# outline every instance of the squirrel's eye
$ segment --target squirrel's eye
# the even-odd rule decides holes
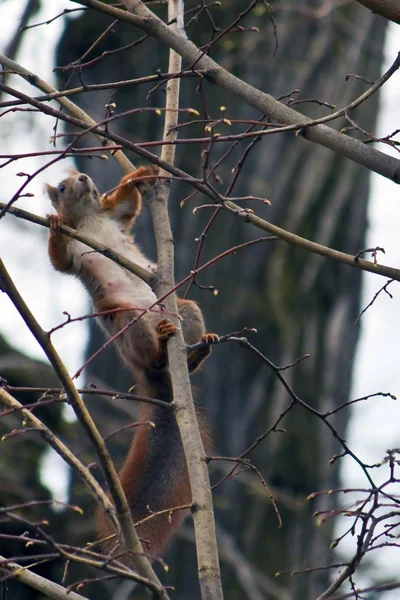
[[[60,193],[64,193],[65,189],[66,189],[66,185],[65,184],[61,184],[58,189]]]

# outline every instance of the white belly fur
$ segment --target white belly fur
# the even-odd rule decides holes
[[[147,308],[156,302],[157,298],[149,285],[133,274],[109,259],[98,253],[80,242],[74,240],[70,243],[74,246],[71,248],[75,267],[78,272],[87,271],[94,277],[101,289],[102,299],[121,306],[131,306],[135,308]],[[132,243],[131,238],[120,231],[116,222],[104,215],[95,215],[85,220],[77,230],[81,233],[93,238],[126,258],[148,270],[154,270],[155,266],[144,256],[136,245]],[[89,293],[93,296],[93,290],[88,289]],[[95,230],[96,235],[92,236]]]

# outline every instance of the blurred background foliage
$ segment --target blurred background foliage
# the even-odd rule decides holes
[[[354,323],[359,312],[361,273],[273,240],[226,257],[198,277],[201,284],[218,288],[218,295],[193,287],[189,296],[201,304],[209,330],[224,334],[250,327],[258,330],[248,335],[254,345],[277,365],[284,366],[307,353],[311,356],[284,374],[297,394],[310,405],[326,412],[348,400],[358,330]],[[285,430],[272,433],[251,453],[251,459],[264,476],[279,507],[284,525],[280,529],[270,501],[258,478],[249,470],[215,488],[214,494],[225,596],[228,600],[274,598],[285,600],[317,597],[329,583],[328,571],[274,579],[276,570],[297,570],[328,564],[332,560],[330,524],[317,526],[313,511],[334,509],[335,498],[328,495],[307,503],[309,493],[338,486],[338,463],[328,464],[339,448],[328,428],[297,405],[278,427]],[[278,39],[277,49],[272,22],[261,3],[240,23],[246,28],[259,28],[261,33],[232,31],[211,48],[211,56],[236,75],[276,97],[319,100],[342,107],[364,91],[367,84],[345,74],[356,73],[373,80],[379,76],[386,22],[353,2],[328,3],[317,0],[271,2]],[[246,203],[265,219],[317,242],[354,254],[364,247],[369,172],[348,160],[289,133],[265,137],[254,146],[242,168],[233,196],[255,195],[270,199],[271,205]],[[205,408],[213,435],[216,456],[237,456],[272,426],[291,400],[273,373],[253,355],[233,343],[217,346],[202,372],[194,377],[198,400]],[[59,88],[131,79],[167,70],[168,50],[152,37],[132,46],[144,33],[124,23],[117,23],[82,61],[92,63],[79,70],[57,70]],[[5,445],[0,460],[7,468],[1,503],[49,497],[37,474],[45,450],[37,435]],[[192,189],[174,182],[170,210],[175,240],[177,281],[192,269],[199,238],[214,209],[205,208],[193,214],[193,207],[209,201],[198,196],[179,206]],[[202,117],[220,118],[223,105],[227,119],[259,119],[262,115],[206,81],[186,78],[181,82],[181,107],[197,108]],[[164,106],[165,85],[161,83],[81,94],[73,99],[97,121],[105,117],[105,105],[114,101],[118,113],[135,107]],[[50,507],[32,509],[36,518],[49,518],[49,529],[60,540],[82,545],[94,536],[93,503],[73,473],[70,486],[71,501],[83,507],[86,516],[51,512]],[[80,59],[111,23],[110,19],[89,9],[67,21],[54,62],[64,67]],[[198,597],[192,527],[187,523],[165,558],[170,570],[162,579],[176,588],[174,599]],[[193,1],[187,4],[188,37],[201,47],[210,41],[213,29],[225,29],[248,4],[242,0],[228,0],[195,17],[199,7]],[[218,215],[206,238],[201,263],[233,246],[258,237],[261,232],[226,213]],[[18,366],[25,359],[1,342],[1,375],[17,385],[55,385],[54,376],[44,365]],[[120,390],[128,390],[133,382],[111,349],[102,353],[87,369],[88,382]],[[152,112],[144,112],[113,122],[112,129],[135,142],[161,139],[163,118]],[[104,435],[134,419],[135,405],[103,398],[87,400]],[[78,426],[64,423],[58,405],[43,412],[43,417],[87,464],[95,459]],[[116,185],[121,175],[117,163],[81,158],[77,168],[90,174],[102,192]],[[196,177],[202,177],[202,144],[177,145],[176,165]],[[224,193],[249,141],[241,141],[218,169],[220,191]],[[130,586],[111,581],[83,588],[88,597],[126,598]],[[149,257],[156,256],[149,216],[143,210],[135,229],[136,238]],[[374,131],[379,99],[376,95],[352,114],[366,130]],[[110,450],[119,466],[129,443],[129,432],[110,438]],[[330,113],[328,107],[307,101],[295,107],[314,118]],[[181,128],[180,138],[204,136],[204,122]],[[209,468],[215,484],[232,466],[217,460]],[[93,325],[86,356],[90,356],[103,341],[102,333]],[[14,599],[41,598],[37,592],[11,584]],[[208,156],[211,166],[219,160],[228,146],[215,144]],[[344,410],[330,419],[344,434],[348,415]],[[68,582],[88,577],[87,569],[70,567]],[[246,125],[217,126],[221,134],[242,132]],[[60,565],[44,565],[41,571],[56,577]],[[150,3],[157,13],[165,19],[166,7]],[[194,117],[182,113],[181,122],[192,121]],[[330,125],[340,129],[346,122],[339,120]],[[0,554],[8,552],[0,539]],[[19,548],[10,555],[20,555],[25,549]],[[26,396],[22,401],[31,403],[34,396]],[[86,136],[84,144],[97,143]],[[6,430],[0,421],[0,436]],[[30,443],[29,462],[25,458]]]

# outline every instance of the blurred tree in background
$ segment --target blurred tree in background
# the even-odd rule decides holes
[[[194,286],[189,295],[202,306],[208,329],[221,335],[249,327],[258,331],[247,335],[253,344],[276,365],[285,366],[307,353],[311,356],[284,374],[295,392],[310,405],[325,413],[347,401],[359,328],[354,324],[360,310],[361,272],[277,241],[244,249],[221,260],[197,278],[202,285],[216,287],[218,294]],[[325,495],[307,504],[306,499],[311,492],[338,487],[338,463],[328,464],[340,448],[326,426],[297,405],[280,424],[284,431],[271,432],[250,456],[268,483],[284,523],[280,529],[271,502],[257,477],[249,470],[216,487],[214,494],[225,598],[235,600],[243,597],[289,599],[316,598],[328,585],[330,572],[324,571],[274,579],[277,570],[299,570],[332,562],[330,524],[317,527],[313,512],[334,508],[337,498]],[[373,80],[379,77],[386,21],[353,2],[302,1],[271,2],[273,24],[261,3],[244,20],[245,31],[233,31],[212,47],[211,56],[224,67],[256,87],[290,103],[302,101],[298,109],[314,118],[330,114],[323,102],[342,107],[364,91],[366,83],[346,74],[357,73]],[[369,172],[344,157],[310,143],[289,132],[260,139],[248,155],[232,195],[268,197],[272,206],[256,204],[257,215],[313,241],[354,254],[364,248]],[[198,402],[205,406],[217,456],[238,456],[274,424],[291,400],[273,372],[236,344],[220,344],[196,381]],[[57,70],[59,88],[136,78],[167,70],[167,48],[153,37],[140,42],[143,32],[121,22],[115,24],[86,57],[81,58],[111,23],[109,17],[87,10],[67,20],[54,63],[60,66],[90,62],[86,68]],[[202,200],[197,197],[181,202],[192,191],[187,185],[174,183],[170,206],[175,241],[177,281],[193,269],[199,238],[214,209],[192,210]],[[183,78],[181,84],[181,107],[194,107],[203,117],[219,115],[228,119],[258,120],[261,114],[205,80]],[[74,99],[96,122],[106,116],[105,104],[115,103],[119,113],[134,107],[164,106],[165,83],[145,85],[81,94]],[[165,556],[171,573],[166,578],[177,590],[173,598],[197,598],[196,561],[191,531],[188,524]],[[193,21],[194,3],[187,4],[188,37],[202,48],[249,5],[239,0],[212,5]],[[233,215],[219,213],[203,244],[202,263],[231,247],[254,238],[258,232]],[[132,381],[111,348],[92,361],[87,370],[87,381],[119,390],[130,389]],[[143,112],[112,123],[112,130],[137,143],[162,138],[162,119],[153,112]],[[104,435],[133,418],[134,408],[130,403],[91,400],[90,408]],[[115,186],[121,174],[117,163],[79,158],[77,168],[90,174],[102,192]],[[204,158],[202,144],[188,144],[177,147],[176,165],[196,177],[201,177]],[[243,139],[218,169],[218,188],[224,193],[249,141]],[[93,520],[63,522],[59,519],[56,527],[67,529],[75,544],[83,544],[94,532]],[[136,238],[149,256],[156,256],[149,216],[143,211],[135,227]],[[377,94],[354,112],[367,131],[374,131],[378,105]],[[82,493],[82,483],[71,475],[71,498],[92,515],[92,500]],[[111,453],[120,466],[131,436],[129,432],[109,440]],[[72,426],[65,431],[69,443],[83,459],[88,448]],[[112,597],[116,581],[90,586],[92,597]],[[214,484],[231,469],[231,464],[217,460],[209,466]],[[179,130],[182,139],[203,135],[204,125],[195,123]],[[93,324],[87,357],[103,343],[102,332]],[[341,411],[330,420],[344,434],[349,413]],[[227,148],[215,143],[208,160],[215,165]],[[24,587],[13,598],[41,598]],[[230,134],[229,125],[220,125],[217,132]],[[86,576],[75,565],[73,573],[77,579]],[[347,124],[339,119],[332,125],[338,129]],[[37,451],[30,456],[37,470]],[[164,17],[164,6],[154,9]],[[183,113],[181,123],[192,119]],[[21,465],[11,465],[20,474]]]
[[[219,295],[193,289],[192,297],[201,303],[209,330],[223,334],[247,327],[256,327],[252,342],[277,365],[285,365],[308,352],[312,356],[289,372],[289,380],[298,395],[322,411],[330,410],[348,399],[358,329],[354,324],[359,311],[361,274],[278,242],[247,249],[216,264],[199,278],[203,285],[215,285]],[[338,470],[328,462],[339,448],[323,424],[297,408],[283,423],[286,433],[271,434],[251,455],[273,491],[284,521],[280,530],[271,505],[257,480],[249,475],[226,482],[214,492],[218,526],[233,537],[237,551],[262,573],[273,577],[277,570],[297,570],[330,562],[330,527],[317,527],[312,512],[333,506],[335,499],[330,497],[306,504],[309,492],[338,486]],[[300,88],[296,99],[314,98],[343,107],[366,88],[364,83],[352,78],[345,82],[346,73],[365,74],[370,80],[379,77],[385,26],[385,21],[353,3],[330,9],[325,2],[272,3],[279,43],[276,55],[273,27],[261,6],[246,18],[246,27],[261,27],[263,33],[237,33],[213,47],[212,58],[246,81],[278,98]],[[320,243],[355,254],[364,247],[369,173],[349,160],[286,134],[264,138],[249,155],[234,192],[237,197],[250,194],[268,197],[273,205],[256,212],[282,227]],[[236,346],[226,344],[218,347],[198,380],[198,400],[205,404],[218,455],[237,456],[274,423],[290,399],[274,375],[250,354]],[[87,84],[104,81],[138,78],[167,68],[165,47],[153,38],[121,54],[110,55],[83,70],[82,79]],[[180,209],[180,202],[191,190],[182,184],[173,188],[171,211],[176,247],[176,269],[178,280],[193,268],[198,238],[211,214],[192,214],[193,199]],[[191,107],[214,116],[225,105],[228,118],[258,119],[260,114],[205,81],[200,94],[197,81],[184,79],[181,84],[181,107]],[[132,88],[82,95],[77,102],[97,120],[105,115],[105,104],[114,100],[120,113],[134,106],[163,106],[163,86],[152,92],[155,84]],[[71,20],[60,43],[56,65],[68,65],[79,59],[109,23],[109,19],[89,11],[77,20]],[[230,247],[253,238],[255,232],[234,217],[223,214],[207,235],[203,262]],[[176,579],[179,598],[196,593],[194,550],[184,540],[174,544],[167,559]],[[162,120],[151,112],[117,121],[116,131],[136,142],[162,138]],[[103,353],[90,367],[89,380],[100,375],[114,389],[127,389],[132,383],[118,360]],[[314,598],[327,586],[328,572],[277,580],[289,589],[291,598]],[[103,190],[119,179],[118,166],[82,159],[78,168],[90,174]],[[176,165],[195,176],[201,176],[201,147],[197,145],[178,146]],[[96,55],[133,43],[132,28],[119,22],[96,50]],[[226,598],[243,598],[243,591],[234,574],[237,566],[225,557],[222,543],[222,565]],[[230,2],[212,10],[213,22],[223,31],[248,3]],[[188,28],[188,35],[200,48],[210,40],[211,23],[205,13]],[[147,253],[155,256],[150,220],[143,214],[136,227],[137,238]],[[248,142],[243,141],[219,170],[224,190]],[[378,98],[357,110],[357,117],[369,131],[374,129]],[[101,344],[101,331],[93,325],[88,356]],[[299,106],[316,117],[328,114],[328,109],[305,103]],[[200,124],[182,130],[181,137],[202,134]],[[224,463],[212,464],[213,481],[226,471]],[[341,412],[336,419],[339,430],[344,430],[346,414]],[[182,562],[179,557],[191,551],[194,560]],[[67,83],[67,76],[60,72],[60,88]],[[224,150],[216,149],[212,157],[215,163]],[[79,85],[76,75],[68,85]],[[108,414],[98,422],[110,423]]]

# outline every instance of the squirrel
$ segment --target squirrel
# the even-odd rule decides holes
[[[158,172],[153,167],[140,167],[122,178],[120,184],[113,193],[101,196],[89,175],[74,171],[56,187],[47,184],[46,189],[57,215],[48,215],[50,230],[48,250],[51,262],[56,270],[78,276],[90,294],[100,325],[110,337],[115,335],[134,318],[140,315],[137,321],[115,340],[117,350],[135,378],[135,392],[140,396],[157,398],[170,403],[173,399],[172,389],[167,362],[166,341],[176,330],[175,325],[155,311],[141,313],[158,300],[147,283],[106,257],[59,231],[60,226],[65,224],[101,243],[152,272],[156,272],[156,266],[147,259],[134,242],[130,230],[141,209],[141,195],[137,187],[138,181],[145,180],[154,185]],[[159,511],[191,503],[191,495],[185,459],[180,436],[174,413],[168,408],[141,402],[138,421],[151,421],[155,427],[140,426],[134,436],[132,444],[119,475],[135,523]],[[148,546],[152,556],[158,556],[164,551],[185,515],[183,509],[155,516],[138,527],[138,534]],[[219,336],[206,333],[202,313],[196,302],[177,298],[183,334],[187,344],[191,345],[200,341],[215,342]],[[188,367],[191,374],[210,355],[210,345],[188,353]],[[99,509],[97,517],[99,536],[105,538],[113,533],[112,526],[104,512]],[[211,446],[204,420],[198,414],[203,443],[206,448]],[[107,551],[113,548],[116,542],[106,542]]]

